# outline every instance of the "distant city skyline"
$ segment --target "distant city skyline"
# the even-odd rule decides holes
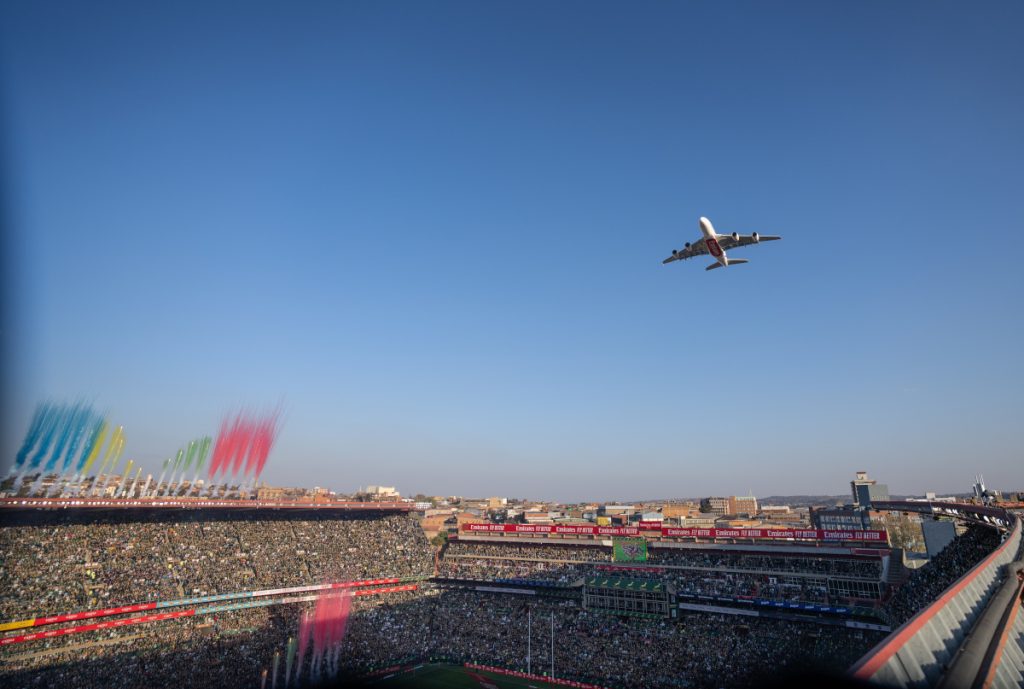
[[[224,416],[282,409],[279,437],[263,474],[270,484],[322,485],[341,492],[378,482],[416,492],[527,495],[564,501],[643,495],[843,493],[854,471],[866,469],[897,494],[964,492],[977,472],[996,486],[1021,486],[1024,273],[1011,258],[1023,255],[1024,53],[1021,3],[824,5],[817,3],[699,5],[400,3],[223,6],[189,2],[148,6],[116,1],[102,5],[9,3],[0,8],[0,117],[7,217],[7,398],[0,473],[11,463],[38,402],[87,400],[125,430],[125,456],[153,473],[191,439],[216,433]],[[782,241],[730,253],[751,263],[708,273],[699,259],[663,266],[660,260],[698,236],[697,217],[708,216],[719,232],[780,234]]]

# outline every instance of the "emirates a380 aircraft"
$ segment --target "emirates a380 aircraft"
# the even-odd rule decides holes
[[[742,235],[737,233],[727,234],[717,234],[709,220],[703,216],[699,220],[700,229],[703,236],[694,243],[687,242],[682,250],[672,250],[672,255],[664,260],[663,265],[674,261],[688,259],[700,255],[709,254],[717,260],[705,269],[712,270],[720,267],[748,263],[747,259],[728,258],[726,254],[727,250],[767,241],[780,240],[781,236],[763,236],[756,233],[749,235]]]

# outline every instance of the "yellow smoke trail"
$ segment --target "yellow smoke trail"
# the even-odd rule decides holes
[[[98,433],[93,447],[88,456],[81,472],[83,476],[87,475],[89,470],[99,455],[104,441],[107,429],[107,422],[104,420]]]

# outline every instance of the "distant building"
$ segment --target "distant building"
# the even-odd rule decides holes
[[[477,514],[467,511],[465,512],[461,512],[456,515],[456,523],[460,531],[463,525],[469,523],[480,523],[485,521]]]
[[[698,515],[684,518],[680,518],[680,523],[682,527],[689,528],[713,528],[719,516],[713,513],[698,513]]]
[[[874,480],[868,478],[867,472],[860,471],[856,473],[856,477],[851,483],[851,489],[854,505],[867,508],[871,508],[873,501],[889,501],[888,485],[884,484],[879,484]]]
[[[714,496],[706,498],[704,507],[706,511],[719,516],[731,513],[730,512],[730,499],[726,497],[721,497]]]
[[[698,515],[700,511],[699,505],[692,503],[669,503],[662,506],[662,514],[665,519],[675,519],[689,517]]]
[[[396,498],[400,495],[394,486],[387,486],[371,485],[366,487],[366,493],[375,499],[386,498]]]
[[[761,519],[761,525],[782,528],[808,528],[810,525],[805,516],[795,513],[791,513],[786,515],[779,515]]]
[[[487,503],[488,509],[500,509],[506,506],[508,501],[507,498],[501,497],[489,497]]]
[[[432,515],[421,520],[421,527],[425,533],[428,539],[436,536],[439,532],[447,530],[446,522],[451,518],[446,515]]]
[[[603,505],[598,510],[598,514],[604,516],[611,516],[619,514],[632,515],[636,510],[635,506],[631,505]]]
[[[727,514],[739,515],[743,514],[751,516],[756,515],[758,511],[758,505],[756,497],[752,496],[733,496],[728,498],[728,510]]]
[[[760,508],[761,513],[767,516],[771,516],[786,515],[792,512],[790,506],[786,505],[762,505]]]
[[[549,512],[527,512],[523,514],[524,522],[528,524],[549,524],[554,522]]]
[[[284,488],[263,487],[258,489],[257,494],[257,499],[262,501],[265,500],[273,501],[282,499],[284,495]]]

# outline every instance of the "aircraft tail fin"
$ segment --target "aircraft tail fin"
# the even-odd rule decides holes
[[[727,265],[731,266],[732,265],[748,263],[748,259],[738,259],[726,258]],[[706,267],[706,272],[717,268],[722,267],[722,264],[716,261],[716,262]]]

